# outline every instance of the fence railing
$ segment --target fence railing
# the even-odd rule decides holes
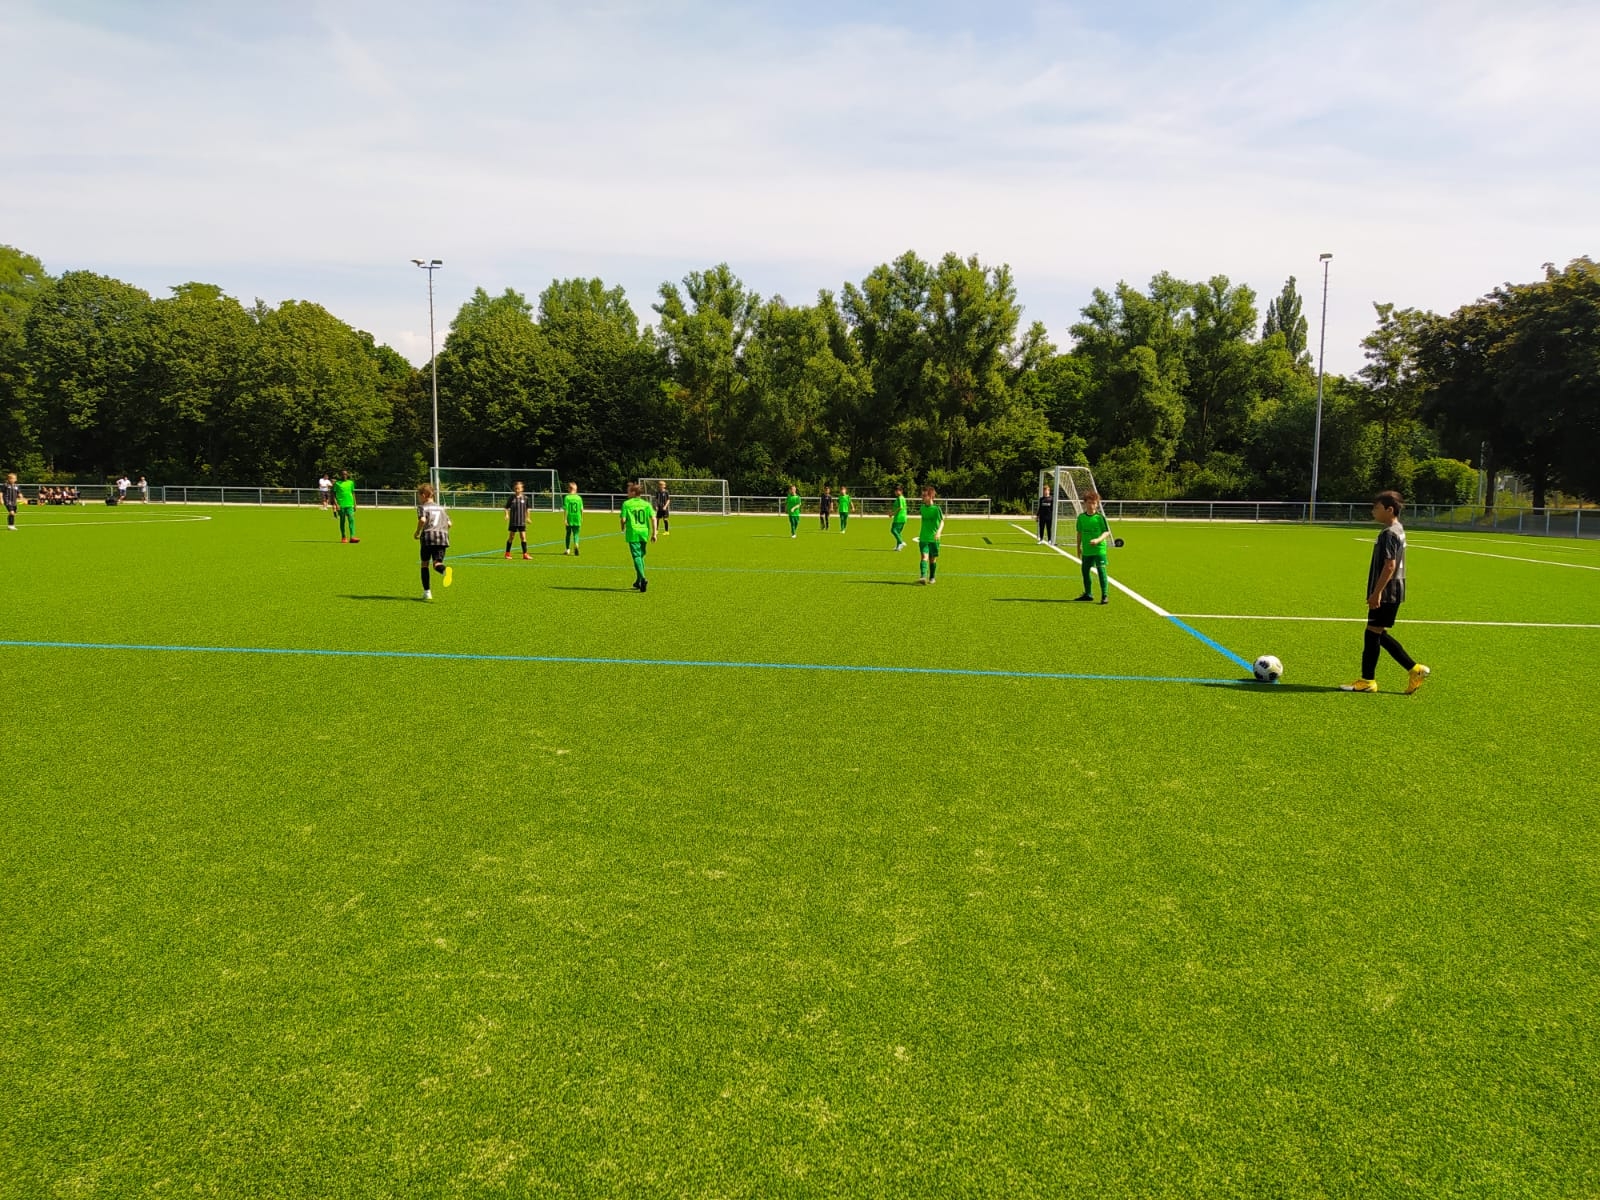
[[[224,505],[292,505],[315,506],[324,502],[317,488],[224,487],[175,485],[150,488],[150,503]],[[415,507],[416,499],[413,491],[392,489],[356,489],[355,496],[358,507]],[[453,508],[503,508],[509,492],[460,490],[446,492],[446,503]],[[782,514],[783,497],[773,496],[729,496],[728,511],[733,514]],[[721,496],[672,496],[671,510],[674,515],[724,513]],[[990,515],[993,503],[987,497],[941,498],[939,503],[948,516]],[[893,511],[895,502],[893,497],[852,497],[852,515],[879,516]],[[627,496],[622,493],[581,492],[586,511],[619,511]],[[97,484],[80,487],[83,500],[103,501],[113,489]],[[536,511],[559,510],[560,500],[544,492],[534,496]],[[801,511],[814,516],[819,510],[820,496],[804,496]],[[914,510],[918,501],[912,496],[907,505]],[[139,498],[130,492],[130,501]]]
[[[1498,531],[1544,536],[1577,537],[1600,537],[1600,509],[1580,507],[1531,509],[1501,508],[1491,510],[1478,506],[1449,506],[1417,505],[1406,507],[1403,518],[1407,527]],[[1308,523],[1311,509],[1307,501],[1284,502],[1280,501],[1106,500],[1103,505],[1108,519],[1182,520]],[[1316,507],[1317,524],[1365,524],[1371,520],[1371,502],[1329,503],[1319,501]]]
[[[1600,507],[1486,508],[1479,506],[1411,506],[1406,508],[1404,519],[1407,527],[1497,531],[1540,536],[1600,538]],[[1307,523],[1311,517],[1307,501],[1106,500],[1103,507],[1109,519]],[[319,489],[179,485],[148,487],[149,503],[214,505],[315,506],[323,502]],[[1370,519],[1370,502],[1317,503],[1317,524],[1366,524]],[[360,507],[412,508],[416,494],[408,489],[357,489],[356,500]],[[729,496],[730,513],[777,515],[783,513],[783,496]],[[994,508],[989,498],[940,498],[939,503],[948,516],[989,516]],[[723,513],[721,496],[673,496],[673,514]],[[448,497],[454,507],[502,508],[509,492],[459,492]],[[893,497],[852,497],[852,516],[884,516],[894,509]],[[585,511],[617,512],[627,497],[620,493],[583,492]],[[77,484],[78,503],[103,502],[117,491],[112,484]],[[803,496],[802,513],[817,515],[820,497]],[[37,503],[39,485],[23,484],[21,490],[30,503]],[[143,501],[136,486],[127,492],[126,503]],[[908,496],[908,507],[914,512],[918,499]]]

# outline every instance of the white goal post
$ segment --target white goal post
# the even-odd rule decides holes
[[[526,493],[530,496],[530,511],[556,511],[561,505],[561,492],[556,471],[545,468],[440,467],[434,479],[434,485],[441,502],[448,508],[496,508],[503,507],[516,482],[522,482]]]
[[[646,499],[654,498],[659,486],[664,484],[670,498],[672,514],[677,515],[688,513],[713,513],[726,515],[731,512],[728,481],[724,479],[700,478],[641,477],[638,482]]]
[[[1044,485],[1049,484],[1052,491],[1052,504],[1050,544],[1056,545],[1061,521],[1064,517],[1074,520],[1083,510],[1082,496],[1091,491],[1098,492],[1090,467],[1075,465],[1061,465],[1040,471],[1038,494],[1042,497]]]

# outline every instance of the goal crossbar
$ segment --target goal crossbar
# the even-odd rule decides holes
[[[660,486],[665,486],[674,512],[714,513],[726,515],[731,512],[729,487],[727,479],[713,478],[677,478],[652,476],[639,478],[638,482],[645,497],[653,498]]]

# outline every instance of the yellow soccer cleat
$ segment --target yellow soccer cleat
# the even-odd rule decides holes
[[[447,588],[450,587],[453,581],[453,567],[447,566],[443,572],[442,585]]]
[[[1349,683],[1340,685],[1339,690],[1346,692],[1377,693],[1379,689],[1375,680],[1359,679]]]
[[[1410,671],[1407,685],[1403,694],[1410,695],[1416,692],[1430,676],[1431,670],[1428,666],[1419,663],[1413,666]]]

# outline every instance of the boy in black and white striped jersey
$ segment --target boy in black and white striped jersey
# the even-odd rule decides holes
[[[420,574],[424,600],[431,600],[430,568],[442,576],[442,586],[449,587],[453,580],[453,568],[446,566],[444,560],[449,543],[450,517],[445,508],[434,501],[434,490],[428,483],[418,486],[418,524],[413,537],[420,542],[421,560]]]
[[[520,536],[522,557],[526,561],[531,560],[526,539],[526,525],[530,502],[530,498],[525,494],[523,482],[518,481],[513,484],[513,492],[508,498],[505,506],[508,532],[505,548],[505,559],[511,560],[513,539]]]
[[[20,489],[17,482],[17,477],[13,472],[6,476],[3,492],[4,504],[7,516],[7,527],[9,531],[16,531],[16,515],[20,499]]]

